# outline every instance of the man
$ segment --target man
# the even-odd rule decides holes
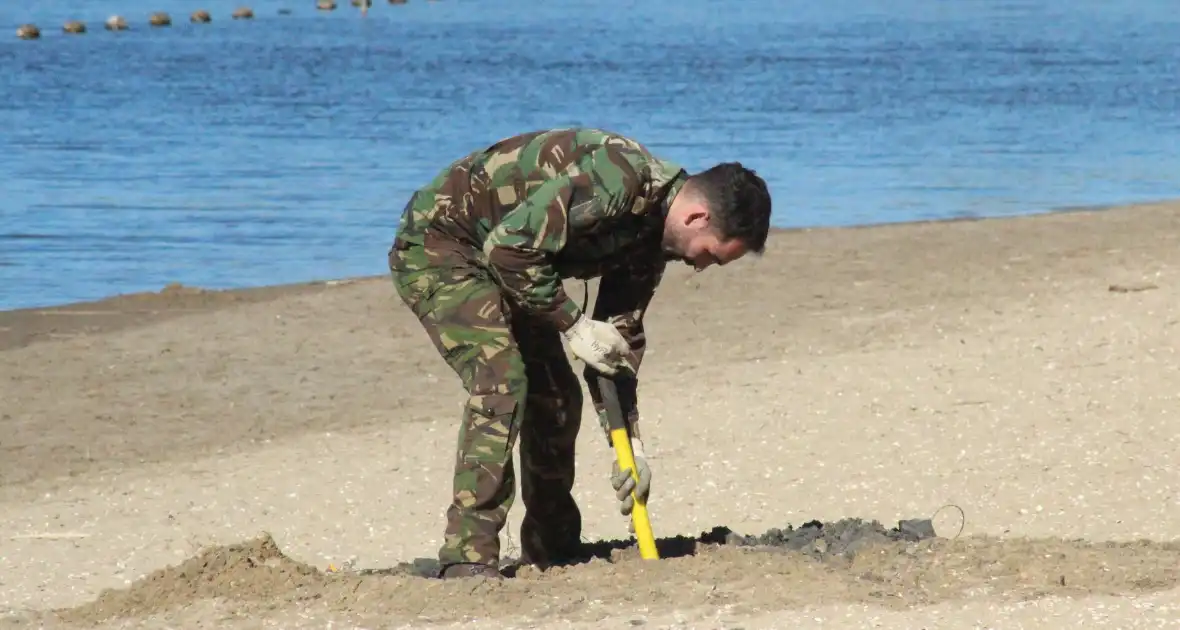
[[[668,260],[679,260],[700,270],[764,250],[772,204],[763,179],[736,163],[721,164],[691,177],[673,162],[656,158],[638,141],[597,129],[559,129],[526,133],[500,141],[453,162],[407,202],[388,260],[397,293],[419,320],[444,359],[459,376],[469,395],[462,413],[454,475],[454,495],[439,556],[442,578],[473,576],[499,577],[499,535],[515,497],[514,445],[520,436],[521,486],[526,512],[521,526],[522,560],[543,567],[575,557],[580,545],[581,515],[573,497],[575,442],[581,424],[582,392],[560,342],[563,336],[574,356],[585,363],[584,377],[609,444],[609,430],[595,378],[599,372],[615,377],[635,452],[639,485],[615,461],[611,479],[625,516],[632,510],[631,490],[646,499],[651,477],[639,433],[635,378],[645,347],[643,317]],[[563,290],[562,278],[600,278],[600,286],[592,318]]]

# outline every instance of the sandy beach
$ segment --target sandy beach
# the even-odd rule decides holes
[[[527,567],[504,583],[419,578],[398,563],[434,557],[442,535],[459,410],[465,394],[384,277],[225,292],[180,287],[84,304],[0,313],[0,628],[323,628],[328,627],[665,628],[1154,628],[1180,624],[1180,433],[1180,202],[1017,218],[780,232],[771,237],[766,255],[700,274],[672,269],[651,310],[639,400],[653,472],[652,524],[672,557],[646,563],[631,546],[592,562],[540,572]],[[849,554],[829,553],[831,541],[796,550],[689,540],[720,526],[744,535],[846,518],[877,520],[888,530],[903,519],[933,518],[936,540],[883,542]],[[628,538],[607,480],[612,456],[586,402],[576,485],[588,542]],[[523,505],[515,505],[504,546],[513,551]]]

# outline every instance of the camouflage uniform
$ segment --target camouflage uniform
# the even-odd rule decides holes
[[[462,414],[454,476],[454,499],[448,510],[445,541],[438,554],[442,565],[465,562],[495,564],[499,558],[499,536],[515,494],[512,448],[520,434],[523,499],[526,511],[520,531],[525,558],[541,564],[567,557],[579,544],[582,518],[573,497],[575,442],[581,420],[582,392],[559,337],[583,311],[564,290],[561,279],[601,277],[593,318],[614,323],[632,347],[631,365],[637,372],[645,347],[642,317],[665,269],[661,243],[666,210],[688,176],[679,165],[655,157],[634,140],[599,129],[559,129],[512,136],[455,161],[411,197],[404,210],[388,261],[397,293],[418,318],[441,355],[460,377],[469,397]],[[634,377],[618,383],[621,402],[634,434],[639,434]],[[590,367],[583,372],[603,429],[607,431],[604,407]]]

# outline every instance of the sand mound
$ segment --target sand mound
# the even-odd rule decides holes
[[[981,595],[1026,599],[1050,595],[1118,594],[1166,589],[1180,583],[1180,545],[1150,542],[1093,544],[1082,541],[939,537],[925,520],[902,521],[897,528],[886,528],[876,521],[845,519],[827,524],[817,521],[748,537],[719,526],[694,538],[682,536],[658,540],[663,560],[654,563],[641,560],[632,541],[603,541],[586,544],[582,560],[542,572],[526,565],[509,571],[515,578],[501,581],[429,579],[437,568],[431,560],[420,559],[387,569],[329,573],[286,557],[269,535],[234,545],[210,548],[181,564],[156,571],[124,589],[103,591],[94,602],[56,612],[61,621],[90,625],[112,619],[161,614],[204,600],[222,599],[240,612],[291,605],[312,606],[359,621],[374,620],[458,621],[478,616],[504,618],[591,615],[602,602],[641,602],[650,610],[692,600],[700,605],[797,606],[865,600],[889,607],[905,607]]]
[[[211,547],[178,565],[158,570],[140,579],[125,589],[103,591],[94,602],[61,612],[64,619],[71,621],[90,621],[118,617],[131,617],[148,614],[201,600],[221,598],[245,600],[267,600],[322,589],[326,580],[325,574],[306,564],[295,561],[284,555],[268,533],[255,539],[231,545]]]

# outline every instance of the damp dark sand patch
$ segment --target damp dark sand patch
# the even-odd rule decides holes
[[[729,606],[731,610],[792,608],[848,602],[867,602],[890,608],[906,608],[968,597],[1031,599],[1045,596],[1120,595],[1164,590],[1180,584],[1180,544],[1145,541],[1097,543],[1051,539],[1002,539],[980,536],[949,539],[906,527],[886,528],[874,521],[846,519],[826,524],[813,521],[801,527],[772,530],[757,536],[742,536],[721,526],[694,538],[683,536],[659,540],[663,560],[643,561],[631,541],[605,541],[587,544],[583,560],[543,571],[527,566],[510,571],[515,577],[501,581],[432,579],[433,561],[421,560],[382,570],[327,572],[286,557],[268,535],[236,545],[211,548],[183,563],[154,572],[125,589],[105,591],[89,604],[53,612],[63,622],[90,625],[107,620],[159,615],[201,600],[223,600],[241,614],[260,614],[294,605],[348,618],[358,623],[411,621],[451,622],[471,618],[600,618],[605,604],[643,606],[651,615],[686,606]]]
[[[149,291],[116,295],[101,299],[57,305],[0,311],[0,351],[18,349],[43,340],[113,332],[152,324],[185,315],[274,300],[289,296],[326,291],[340,285],[351,284],[352,280],[326,282],[320,281],[252,288],[215,290],[170,283],[157,292]]]

